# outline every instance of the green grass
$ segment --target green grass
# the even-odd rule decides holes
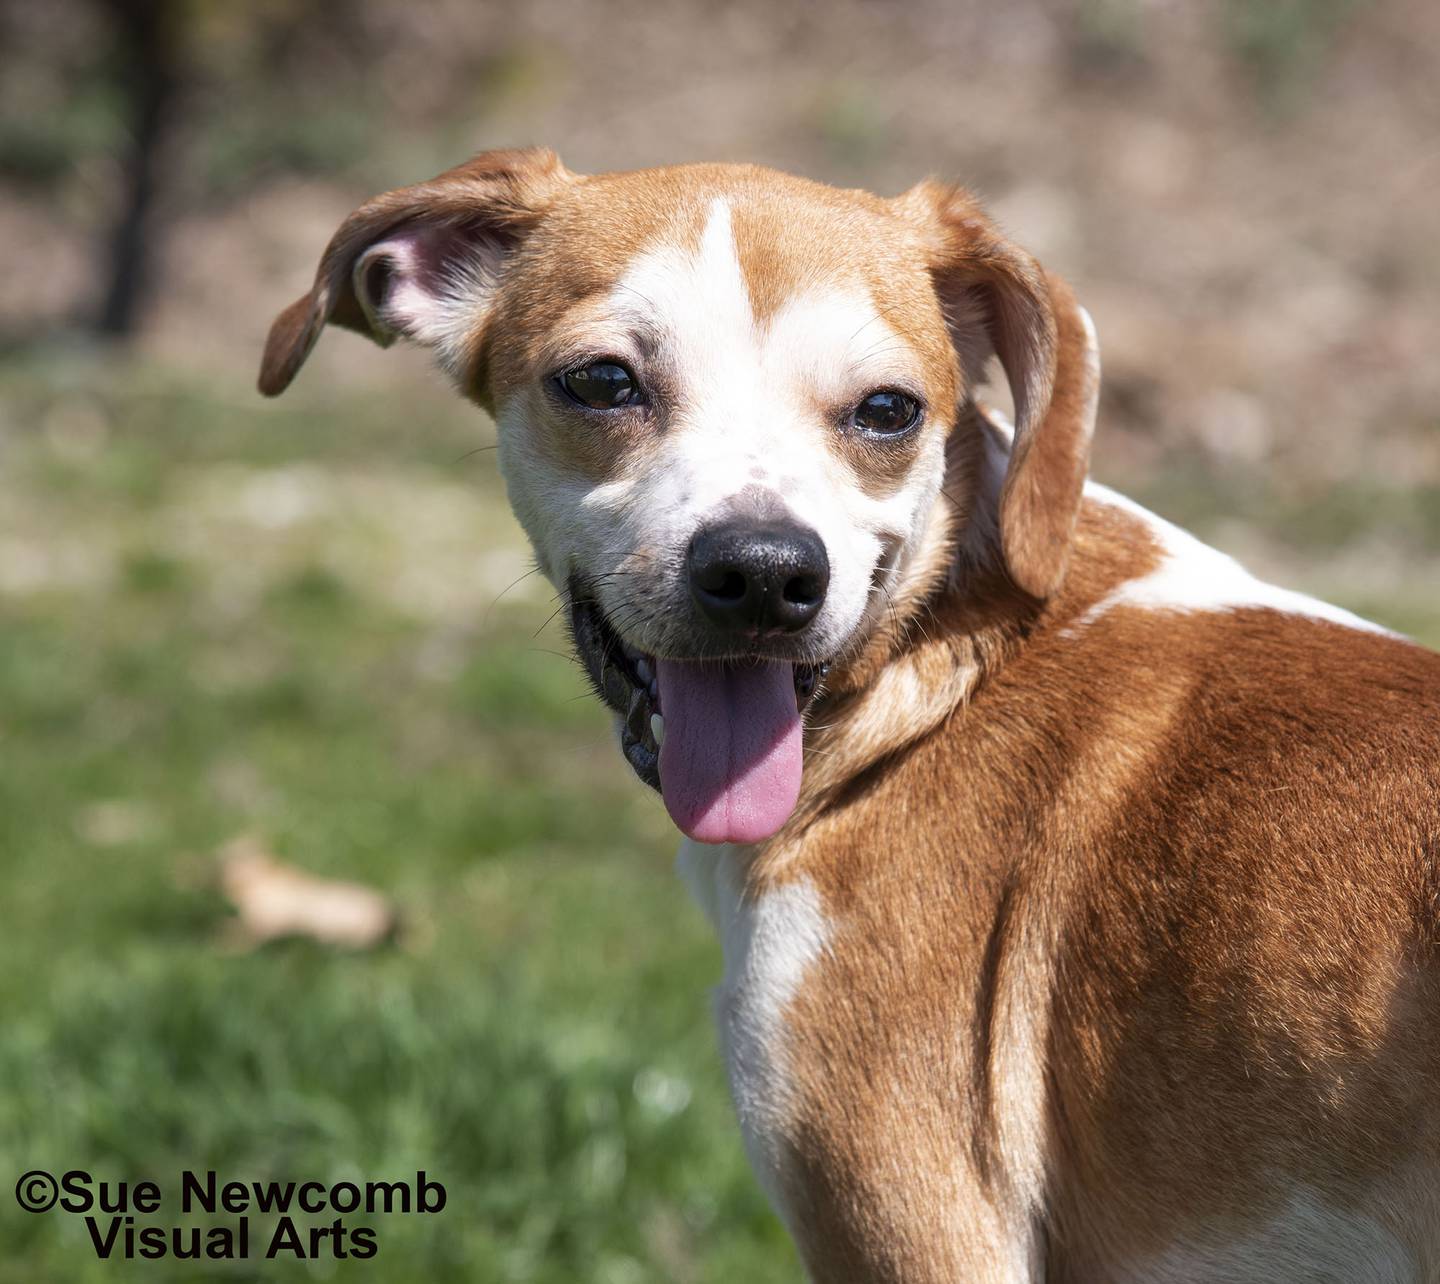
[[[614,750],[606,719],[585,691],[536,576],[494,600],[527,567],[495,473],[485,422],[439,393],[417,413],[413,396],[298,389],[294,404],[264,405],[244,388],[203,388],[155,372],[31,364],[3,374],[0,476],[0,868],[7,912],[0,962],[0,1281],[47,1282],[352,1278],[374,1281],[790,1281],[800,1276],[793,1252],[747,1171],[715,1047],[706,993],[719,974],[718,948],[672,872],[673,831]],[[442,1214],[375,1216],[379,1253],[372,1261],[96,1262],[79,1217],[19,1211],[10,1184],[32,1168],[88,1170],[97,1180],[155,1181],[174,1201],[181,1169],[217,1170],[222,1180],[398,1179],[423,1169],[449,1192]],[[370,882],[397,900],[406,923],[396,945],[357,956],[292,942],[241,954],[228,949],[211,853],[238,833],[253,833],[308,871]],[[260,1216],[251,1238],[268,1240],[275,1218]]]

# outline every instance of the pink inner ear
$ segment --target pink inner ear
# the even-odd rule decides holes
[[[393,232],[367,249],[357,261],[351,278],[355,294],[377,338],[383,343],[400,334],[425,344],[445,346],[458,338],[452,331],[458,323],[471,324],[492,290],[504,250],[497,236],[466,224],[414,222]]]
[[[427,343],[439,342],[445,292],[443,239],[431,231],[417,226],[391,235],[369,247],[356,262],[352,277],[354,292],[377,340],[386,344],[399,334]]]

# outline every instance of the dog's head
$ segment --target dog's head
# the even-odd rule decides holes
[[[402,336],[429,346],[462,390],[494,414],[508,494],[546,576],[568,595],[576,647],[601,697],[620,715],[622,747],[640,777],[659,787],[678,826],[701,841],[756,841],[775,833],[792,811],[800,786],[803,714],[830,663],[857,652],[891,602],[919,548],[946,473],[947,441],[987,358],[998,355],[1015,396],[1016,435],[1001,493],[989,498],[998,556],[1017,588],[1042,599],[1060,579],[1085,471],[1089,423],[1057,365],[1057,337],[1077,316],[1066,289],[1002,237],[963,191],[928,182],[891,201],[748,166],[703,165],[589,177],[572,176],[548,150],[488,153],[431,181],[370,200],[341,225],[322,259],[313,289],[275,320],[259,384],[271,396],[285,389],[327,322],[357,330],[384,345]],[[949,496],[978,519],[986,497]]]

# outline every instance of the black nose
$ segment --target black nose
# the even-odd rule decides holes
[[[700,531],[692,541],[686,557],[691,596],[703,615],[721,630],[754,635],[769,632],[795,632],[805,627],[820,610],[829,582],[829,564],[824,545],[816,532],[792,522],[747,520],[723,523]]]

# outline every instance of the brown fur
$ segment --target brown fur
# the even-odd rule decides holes
[[[867,739],[838,708],[814,743],[841,784],[808,804],[808,822],[767,849],[751,870],[752,895],[800,877],[814,880],[840,933],[794,1003],[788,1048],[805,1104],[794,1119],[792,1187],[808,1265],[817,1280],[987,1279],[980,1263],[1026,1219],[1043,1220],[1055,1279],[1090,1281],[1188,1238],[1247,1233],[1279,1212],[1292,1182],[1353,1209],[1413,1164],[1432,1178],[1389,1215],[1418,1258],[1440,1272],[1440,1225],[1417,1220],[1438,1205],[1433,1175],[1440,1160],[1440,988],[1435,970],[1440,908],[1440,657],[1407,643],[1262,609],[1185,616],[1118,608],[1071,637],[1063,629],[1115,584],[1147,570],[1146,528],[1118,509],[1084,505],[1065,588],[1025,625],[1023,609],[1003,619],[965,701],[875,771],[850,747]],[[1001,1008],[1015,1002],[1044,1012],[1043,1212],[1024,1208],[1007,1185]],[[930,604],[930,636],[977,642],[943,593]],[[969,1239],[957,1234],[958,1201],[969,1207]]]

